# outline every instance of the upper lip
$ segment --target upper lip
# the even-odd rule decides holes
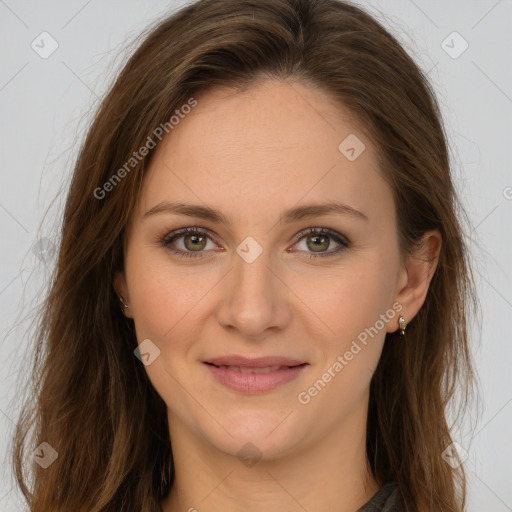
[[[252,358],[236,355],[230,356],[223,356],[206,360],[203,362],[213,364],[217,366],[232,366],[254,368],[263,368],[277,366],[297,366],[306,363],[303,361],[277,356],[271,356]]]

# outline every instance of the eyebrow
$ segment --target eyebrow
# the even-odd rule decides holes
[[[162,201],[144,214],[143,219],[161,213],[167,213],[199,218],[231,227],[231,223],[223,213],[211,207],[201,205],[189,204],[178,202]],[[368,221],[368,217],[363,213],[348,205],[334,201],[328,203],[304,205],[287,210],[281,215],[279,220],[289,224],[303,219],[326,215],[340,214],[353,216],[360,219]]]

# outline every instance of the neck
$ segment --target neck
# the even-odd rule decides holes
[[[175,418],[169,417],[170,432],[173,445],[175,479],[171,492],[162,502],[162,512],[213,512],[229,510],[243,510],[247,512],[265,511],[272,512],[290,512],[300,510],[330,510],[338,512],[353,512],[368,502],[381,486],[372,476],[366,461],[366,415],[361,411],[347,420],[343,426],[329,433],[310,446],[299,449],[278,458],[267,460],[263,458],[254,464],[241,461],[236,455],[226,454],[197,436]]]

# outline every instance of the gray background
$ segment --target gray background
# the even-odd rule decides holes
[[[0,311],[1,350],[0,389],[0,455],[3,463],[0,484],[0,511],[24,510],[8,464],[8,445],[24,388],[27,341],[31,316],[49,276],[58,223],[73,162],[94,108],[127,55],[126,47],[146,27],[183,3],[168,1],[45,1],[0,0],[0,67],[1,154],[0,220],[1,232]],[[466,466],[469,478],[469,512],[512,512],[512,443],[510,439],[512,420],[512,347],[509,326],[512,310],[511,271],[512,249],[511,211],[512,207],[512,180],[509,157],[511,140],[512,74],[510,65],[512,6],[511,0],[436,1],[418,0],[382,0],[373,2],[358,2],[376,15],[397,36],[430,77],[439,97],[451,146],[456,183],[471,221],[470,239],[483,315],[473,326],[474,356],[479,374],[483,407],[480,415],[466,421],[460,430],[454,431],[454,438],[467,452]],[[59,46],[48,58],[42,58],[30,45],[39,44],[39,52],[51,49],[49,36],[39,36],[46,30]]]

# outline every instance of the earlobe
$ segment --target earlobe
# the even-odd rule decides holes
[[[397,293],[395,300],[402,305],[401,314],[409,324],[413,318],[418,312],[425,301],[430,284],[438,265],[442,242],[442,236],[437,229],[425,233],[413,254],[409,255],[400,276]],[[390,333],[400,328],[397,318],[396,325],[390,325]]]

